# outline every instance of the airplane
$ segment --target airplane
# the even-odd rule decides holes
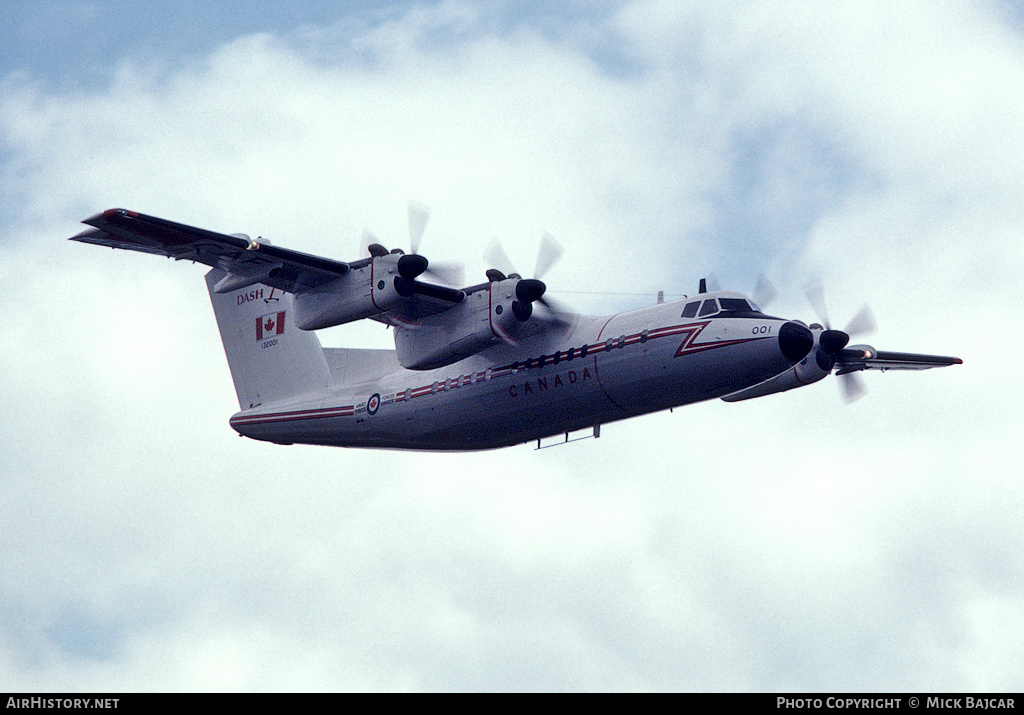
[[[715,398],[735,402],[808,386],[835,372],[842,377],[849,400],[864,393],[856,373],[866,370],[918,370],[963,363],[959,358],[877,350],[869,345],[848,346],[851,336],[874,323],[867,312],[856,317],[848,330],[767,315],[742,293],[709,289],[702,278],[698,295],[609,316],[586,316],[558,309],[547,297],[542,280],[490,268],[483,283],[461,288],[423,280],[431,275],[427,259],[416,252],[426,221],[425,207],[410,203],[411,253],[370,244],[367,257],[348,263],[283,248],[245,234],[221,234],[116,207],[82,221],[90,227],[69,240],[193,261],[210,266],[205,278],[241,409],[228,422],[240,435],[272,443],[435,451],[487,450],[536,441],[538,448],[599,435],[602,424]],[[316,330],[369,318],[393,327],[395,350],[321,347]],[[560,250],[548,241],[543,250],[556,255]]]

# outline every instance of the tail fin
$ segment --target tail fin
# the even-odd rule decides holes
[[[246,409],[325,389],[331,382],[330,373],[323,350],[315,334],[297,329],[292,320],[292,294],[263,285],[256,285],[228,293],[216,293],[214,287],[226,274],[216,268],[206,274],[206,280],[228,362],[241,408]]]

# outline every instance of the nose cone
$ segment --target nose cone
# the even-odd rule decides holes
[[[796,322],[787,322],[781,328],[778,335],[779,346],[784,356],[790,361],[794,363],[798,362],[808,355],[814,344],[814,337],[810,329]]]

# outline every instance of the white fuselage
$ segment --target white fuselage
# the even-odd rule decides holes
[[[606,317],[573,316],[565,328],[526,338],[516,346],[501,344],[448,366],[428,371],[401,369],[391,351],[373,351],[377,368],[344,374],[349,351],[326,351],[335,381],[325,390],[242,411],[231,418],[232,427],[245,436],[274,442],[423,450],[471,450],[503,447],[681,405],[721,397],[766,380],[793,365],[781,352],[778,334],[784,320],[767,316],[682,318],[682,300]]]
[[[72,237],[73,241],[200,262],[210,268],[205,279],[241,411],[231,417],[231,426],[242,435],[269,442],[418,450],[476,450],[497,448],[593,428],[595,437],[601,424],[717,397],[736,403],[817,383],[837,369],[848,400],[864,394],[855,374],[863,370],[920,370],[962,363],[957,357],[878,351],[867,345],[848,346],[850,336],[873,329],[870,311],[862,310],[844,330],[768,316],[744,296],[727,291],[707,292],[705,280],[692,298],[601,318],[553,312],[543,281],[489,268],[486,283],[458,288],[421,280],[430,266],[426,258],[373,243],[367,256],[349,264],[292,250],[240,234],[222,234],[123,209],[109,209],[84,221],[90,228]],[[394,327],[395,350],[324,349],[314,331],[368,318]],[[410,206],[410,237],[423,229],[423,210]],[[541,242],[548,266],[561,249]]]

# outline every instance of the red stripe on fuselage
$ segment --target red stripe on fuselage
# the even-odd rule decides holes
[[[754,341],[768,339],[769,336],[702,343],[694,343],[695,338],[713,321],[706,321],[651,329],[647,331],[647,341],[683,334],[688,334],[675,353],[676,357]],[[348,416],[355,415],[355,405],[235,417],[229,422],[234,425],[268,424],[280,422]],[[466,380],[464,376],[436,381],[436,391],[433,383],[415,388],[408,388],[396,392],[394,402],[405,402],[414,398],[451,391],[453,387],[472,384],[486,379],[484,372],[480,372]],[[527,364],[536,361],[538,367],[556,363],[553,355],[546,355],[539,359],[533,358],[528,361],[517,361],[514,365],[492,369],[490,379],[512,375],[527,369]],[[607,392],[600,377],[596,354],[609,350],[608,341],[586,345],[587,357],[594,357],[594,372],[599,384],[609,401],[624,410]],[[631,345],[643,342],[641,333],[626,336],[620,345]],[[569,351],[560,351],[558,362],[568,359]],[[611,318],[602,327],[598,335],[600,339]],[[614,348],[620,347],[619,338],[614,338]]]

